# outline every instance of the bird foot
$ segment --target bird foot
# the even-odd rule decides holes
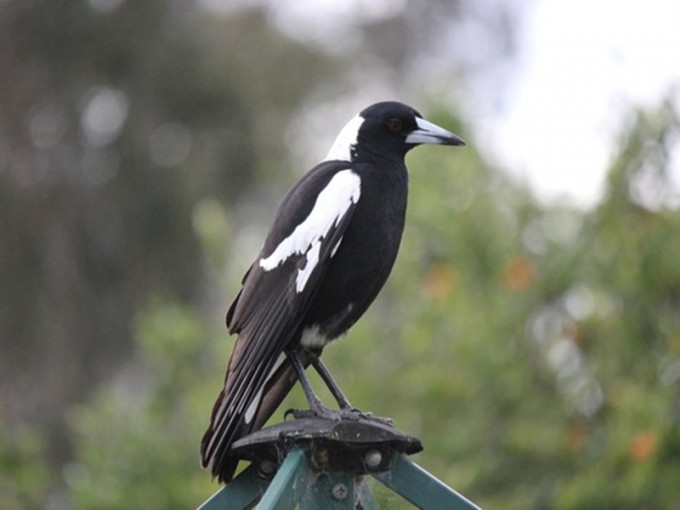
[[[370,412],[362,411],[356,408],[346,408],[339,411],[344,419],[351,419],[358,420],[360,419],[368,421],[375,422],[391,427],[394,425],[394,420],[390,418],[377,416]]]
[[[291,415],[295,419],[313,418],[324,419],[331,421],[341,421],[343,418],[340,411],[333,410],[323,406],[319,406],[312,409],[294,409],[292,408],[285,411],[284,415],[284,419]]]
[[[364,420],[379,423],[386,426],[393,427],[394,421],[390,418],[375,416],[373,413],[365,412],[355,408],[343,408],[339,410],[334,410],[321,405],[312,409],[288,409],[284,414],[284,419],[291,415],[294,419],[313,418],[319,418],[331,421],[354,420],[352,421]]]

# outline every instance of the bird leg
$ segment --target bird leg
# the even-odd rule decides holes
[[[327,386],[333,395],[341,409],[340,413],[343,418],[350,419],[362,419],[374,421],[390,426],[394,425],[392,418],[378,417],[369,412],[362,411],[352,406],[342,391],[334,380],[330,372],[323,362],[318,354],[312,354],[310,362]]]
[[[333,378],[330,372],[323,362],[318,354],[312,354],[310,362],[327,386],[336,400],[340,408],[344,410],[347,409],[354,409],[338,385]]]
[[[311,353],[310,362],[325,383],[340,407],[339,411],[332,410],[323,405],[321,401],[312,388],[301,361],[295,352],[288,352],[288,357],[297,374],[310,406],[310,410],[290,410],[286,412],[292,414],[295,418],[312,417],[318,417],[335,420],[345,419],[352,420],[357,420],[361,419],[373,421],[389,426],[393,426],[393,420],[389,418],[378,417],[369,412],[364,412],[352,406],[317,353]]]
[[[340,408],[340,417],[347,419],[362,419],[379,422],[385,425],[392,426],[394,421],[390,418],[378,417],[369,412],[365,412],[358,409],[351,405],[349,401],[333,378],[330,372],[317,353],[312,353],[310,362],[325,383],[337,402]]]
[[[296,373],[304,392],[310,407],[309,410],[288,409],[284,415],[292,414],[295,419],[303,418],[316,417],[337,421],[341,419],[340,412],[325,407],[314,391],[309,380],[306,375],[305,369],[296,352],[292,351],[286,351],[286,354],[292,366]]]

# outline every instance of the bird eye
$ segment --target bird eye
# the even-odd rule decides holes
[[[403,122],[399,119],[395,118],[391,118],[386,121],[386,124],[389,130],[394,133],[398,133],[402,131],[403,127]]]

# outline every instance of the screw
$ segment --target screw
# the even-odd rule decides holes
[[[381,452],[375,449],[373,449],[366,452],[364,459],[366,466],[371,469],[375,469],[379,466],[382,461],[382,456]]]
[[[269,477],[269,476],[273,475],[277,468],[277,464],[273,460],[264,458],[260,461],[259,468],[260,473],[265,477]]]
[[[348,489],[346,485],[342,483],[337,483],[332,487],[332,491],[331,491],[333,498],[340,501],[345,499],[348,494]]]

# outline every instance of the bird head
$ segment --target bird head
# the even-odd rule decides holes
[[[460,137],[424,119],[418,111],[411,107],[398,102],[390,101],[375,103],[363,110],[345,125],[339,134],[325,160],[337,160],[354,161],[367,157],[403,158],[410,149],[422,144],[428,144],[462,146],[466,144]]]

